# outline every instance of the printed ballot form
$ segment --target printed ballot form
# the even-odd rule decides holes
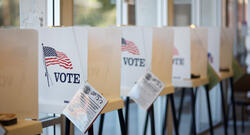
[[[39,112],[50,113],[62,113],[63,110],[80,87],[82,85],[83,81],[87,79],[87,44],[88,40],[87,35],[87,28],[83,27],[69,27],[65,28],[44,28],[38,29],[39,41],[39,46],[38,44],[39,52]]]
[[[131,91],[130,91],[128,95],[138,104],[145,110],[147,110],[152,104],[158,96],[163,89],[165,88],[165,84],[161,81],[154,75],[150,72],[148,72],[142,76],[139,80],[133,87]]]
[[[89,84],[87,83],[85,83],[77,92],[73,98],[70,102],[66,107],[63,112],[64,115],[72,121],[74,125],[84,133],[86,132],[93,122],[97,117],[107,103],[107,100],[96,90]]]

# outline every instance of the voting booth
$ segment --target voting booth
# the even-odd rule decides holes
[[[220,76],[221,72],[225,72],[232,73],[232,66],[233,48],[233,30],[229,28],[210,27],[208,29],[208,60],[211,65],[213,68]]]
[[[38,47],[39,49],[39,58],[38,56],[39,64],[39,77],[39,112],[52,113],[61,113],[64,108],[70,101],[76,92],[87,78],[87,47],[88,43],[87,28],[81,27],[67,27],[65,28],[44,28],[38,29],[39,41]]]
[[[220,45],[221,47],[220,42],[220,28],[218,27],[208,27],[208,61],[216,72],[219,73],[220,61]]]
[[[153,38],[152,57],[152,71],[160,80],[164,82],[166,86],[163,90],[160,95],[164,95],[175,92],[172,84],[172,60],[173,56],[174,40],[174,29],[172,28],[164,27],[162,28],[153,28]]]
[[[121,43],[122,33],[120,29],[114,28],[89,28],[88,31],[88,82],[99,92],[108,100],[108,103],[102,112],[102,113],[120,109],[124,106],[123,101],[120,97],[120,91],[121,69]]]
[[[199,28],[179,27],[175,27],[174,30],[174,39],[173,60],[173,74],[172,76],[174,81],[177,82],[183,80],[189,80],[193,79],[198,78],[202,79],[207,77],[207,38],[208,40],[207,33],[207,29],[203,28]]]
[[[222,28],[221,31],[221,38],[220,45],[221,43],[220,54],[220,72],[232,72],[230,73],[234,72],[232,70],[232,66],[233,50],[234,37],[234,33],[233,29],[229,28]]]
[[[131,89],[140,78],[144,75],[146,71],[151,69],[152,48],[152,28],[142,27],[121,27],[122,32],[121,43],[121,49],[122,53],[121,58],[121,96],[128,96],[128,94]]]
[[[17,118],[27,118],[38,119],[38,32],[34,30],[30,30],[28,29],[24,30],[16,29],[0,29],[0,62],[1,60],[0,69],[0,93],[1,91],[0,98],[0,113],[12,113],[17,114]]]

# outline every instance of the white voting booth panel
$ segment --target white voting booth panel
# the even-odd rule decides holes
[[[120,99],[120,89],[121,55],[121,30],[120,30],[116,28],[89,28],[88,31],[88,82],[108,100],[111,102],[114,100]]]
[[[87,28],[73,27],[68,27],[66,28],[43,28],[39,29],[39,66],[39,112],[54,113],[61,113],[64,108],[69,102],[81,85],[83,81],[87,80],[87,44]]]
[[[22,118],[31,118],[35,119],[38,118],[38,33],[34,30],[7,29],[6,29],[0,29],[0,62],[1,60],[0,68],[0,113],[13,113],[17,114],[17,117]]]
[[[232,72],[232,63],[233,51],[233,47],[234,33],[233,29],[229,28],[221,28],[221,40],[220,44],[221,42],[220,55],[220,69],[229,69],[230,72]]]
[[[131,89],[135,84],[145,73],[147,69],[150,70],[151,68],[152,47],[152,28],[142,27],[121,27],[122,30],[121,45],[122,54],[121,59],[121,96],[128,96],[128,94]]]
[[[220,69],[229,69],[230,72],[232,72],[232,66],[233,48],[233,40],[234,36],[233,35],[234,33],[232,29],[228,28],[210,27],[208,29],[208,60],[209,62],[217,73],[221,73]]]
[[[207,76],[207,30],[204,28],[197,28],[193,29],[188,27],[174,27],[174,39],[173,60],[173,76],[172,74],[173,79],[182,80],[187,79],[191,79],[191,74],[198,76],[200,76],[200,78],[203,78]]]
[[[219,73],[220,61],[220,28],[218,27],[208,27],[208,61],[216,72]]]
[[[152,57],[152,72],[166,85],[171,85],[172,83],[172,62],[173,54],[174,36],[174,32],[172,28],[153,28],[153,38]]]
[[[190,79],[191,71],[191,44],[190,40],[191,36],[190,32],[190,28],[186,27],[174,27],[174,40],[173,59],[173,75],[172,73],[173,79]]]

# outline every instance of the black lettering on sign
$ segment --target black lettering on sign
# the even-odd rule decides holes
[[[64,83],[65,82],[67,78],[66,79],[66,74],[65,73],[61,73],[60,76],[60,81]]]
[[[60,73],[56,72],[54,72],[56,82],[58,82],[59,77]]]
[[[67,82],[68,83],[72,83],[79,84],[80,82],[80,74],[74,73],[64,73],[54,72],[56,82],[60,82],[63,83]]]
[[[67,73],[68,79],[68,83],[72,83],[71,78],[72,76],[73,78],[73,74],[71,73]]]
[[[80,83],[80,74],[74,74],[74,83]]]
[[[174,58],[172,62],[173,62],[174,65],[184,65],[184,58]]]
[[[123,57],[124,64],[130,66],[141,67],[145,67],[145,59],[141,58],[135,58],[127,57]]]

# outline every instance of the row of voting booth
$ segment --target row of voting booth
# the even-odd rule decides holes
[[[209,63],[220,78],[226,77],[230,78],[233,73],[232,69],[233,45],[233,30],[228,28],[206,27],[197,28],[183,27],[139,27],[125,26],[123,27],[110,27],[106,28],[84,27],[42,28],[32,29],[0,29],[0,92],[0,101],[1,105],[0,109],[0,113],[15,113],[19,119],[29,118],[34,119],[38,119],[38,113],[54,113],[61,114],[77,91],[87,82],[103,96],[107,99],[108,102],[101,112],[101,119],[104,119],[104,114],[112,111],[117,110],[122,134],[124,135],[128,133],[129,104],[136,104],[129,99],[131,91],[144,75],[149,72],[158,78],[165,86],[156,96],[167,96],[170,101],[172,110],[173,122],[176,134],[179,134],[179,121],[176,116],[174,98],[175,88],[196,88],[202,86],[208,87],[209,81],[207,73]],[[154,108],[150,101],[141,106],[147,113],[146,122],[150,116],[151,122],[151,132],[155,135],[154,118]],[[143,101],[151,100],[154,101],[154,97],[148,91],[135,91],[134,96]],[[191,95],[192,101],[192,109],[193,133],[196,134],[195,119],[195,95],[192,90]],[[210,104],[208,104],[210,131],[213,135],[213,128],[211,114]],[[93,134],[93,129],[91,125],[88,129],[89,133]],[[166,122],[163,125],[163,133],[165,132]],[[167,106],[165,113],[165,121],[167,118]],[[208,88],[206,96],[209,102]],[[42,130],[37,130],[36,134],[40,134]],[[126,110],[123,116],[122,108]],[[100,125],[103,126],[103,120]],[[162,108],[166,107],[165,103]],[[225,126],[227,121],[224,120]]]

